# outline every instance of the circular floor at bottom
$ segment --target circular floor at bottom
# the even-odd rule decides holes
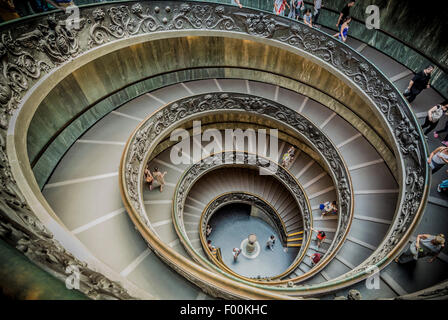
[[[297,255],[298,249],[294,248],[286,250],[279,241],[279,237],[274,228],[260,218],[250,216],[250,206],[242,204],[230,204],[218,210],[212,217],[209,223],[214,229],[208,238],[214,246],[221,249],[222,257],[225,264],[235,272],[243,276],[250,277],[268,277],[278,275],[287,269]],[[232,251],[234,247],[240,248],[243,241],[251,233],[255,234],[260,247],[260,251],[255,258],[248,258],[241,253],[235,263]],[[267,240],[273,233],[276,237],[276,242],[272,251],[266,247]]]

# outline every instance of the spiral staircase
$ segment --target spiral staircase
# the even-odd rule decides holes
[[[80,27],[68,35],[67,46],[29,49],[39,36],[36,25],[52,25],[41,15],[21,22],[27,32],[11,23],[2,26],[2,61],[8,87],[3,93],[2,143],[2,194],[1,237],[50,274],[64,281],[68,266],[77,266],[81,273],[81,292],[93,299],[305,299],[309,298],[332,299],[357,288],[365,299],[407,299],[444,283],[448,275],[446,249],[432,264],[420,260],[413,269],[395,264],[393,260],[418,233],[447,233],[447,200],[436,193],[435,186],[445,174],[442,170],[431,178],[426,161],[427,152],[440,144],[431,137],[426,141],[418,125],[428,107],[444,99],[433,89],[427,90],[410,106],[400,94],[412,75],[412,71],[380,52],[350,37],[346,45],[331,39],[329,28],[311,29],[297,22],[257,10],[203,2],[154,1],[142,3],[128,2],[81,6]],[[280,274],[257,278],[239,275],[218,257],[212,255],[206,244],[205,226],[220,205],[249,199],[263,204],[282,237],[279,246],[287,248],[293,262]],[[219,134],[235,129],[278,130],[278,144],[272,144],[270,135],[254,152],[247,143],[228,146],[219,141],[211,153],[208,142],[194,137],[212,128]],[[189,132],[188,145],[200,151],[200,158],[183,153],[184,163],[173,163],[172,152],[178,153],[180,144],[169,137],[176,128]],[[166,172],[164,191],[151,190],[142,182],[145,165]],[[319,204],[337,199],[338,215],[322,216]],[[264,159],[279,168],[274,175],[260,175],[263,165],[251,158]],[[319,249],[310,228],[325,231],[327,237]],[[282,166],[282,156],[292,146],[297,150],[289,166]],[[364,283],[376,275],[380,286],[372,290]],[[314,266],[309,257],[318,251],[323,259]],[[195,133],[194,124],[198,119],[203,123],[200,131]],[[220,158],[231,162],[206,162]]]

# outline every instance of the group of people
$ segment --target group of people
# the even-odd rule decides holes
[[[217,248],[213,245],[212,246],[212,242],[209,238],[207,241],[207,246],[213,256],[216,257],[217,252]],[[206,237],[209,237],[213,229],[212,228],[210,224],[207,224],[206,231]]]
[[[216,256],[217,249],[213,244],[212,246],[212,242],[209,238],[209,240],[207,240],[207,246],[213,256]],[[237,261],[238,257],[242,251],[240,248],[233,248],[232,251],[233,257],[235,263]],[[206,237],[209,237],[213,229],[210,224],[207,224],[206,231]]]
[[[351,8],[356,4],[355,0],[350,0],[343,8],[340,13],[336,25],[338,31],[339,32],[333,35],[333,36],[337,38],[342,42],[346,42],[348,34],[349,26],[352,20],[350,13]]]
[[[443,249],[445,244],[445,236],[441,234],[435,236],[428,234],[419,234],[416,239],[409,244],[407,248],[399,257],[394,260],[398,263],[405,264],[426,257],[430,257],[429,262],[433,262]],[[448,118],[442,130],[434,131],[433,136],[437,139],[442,133],[446,133],[441,142],[444,146],[441,146],[432,151],[427,160],[433,174],[437,172],[448,163]],[[434,66],[430,65],[428,67],[414,75],[403,94],[409,103],[413,102],[422,91],[430,87],[430,79],[431,75],[434,70]],[[445,101],[430,108],[427,113],[424,123],[422,125],[422,129],[425,129],[424,134],[427,139],[428,134],[436,128],[441,119],[448,115],[448,100]],[[448,179],[441,182],[437,187],[437,192],[444,192],[448,191]]]
[[[326,238],[326,234],[324,231],[311,227],[311,233],[315,232],[316,233],[316,237],[314,240],[316,241],[317,249],[319,249]],[[308,257],[310,257],[311,265],[314,266],[318,263],[319,263],[322,257],[322,254],[318,252],[315,252]]]
[[[217,249],[213,244],[212,246],[212,242],[209,238],[209,240],[207,240],[207,246],[213,256],[216,257]]]
[[[160,192],[162,192],[165,185],[165,181],[164,178],[167,173],[166,171],[162,173],[156,166],[153,171],[153,172],[150,171],[149,166],[146,166],[145,170],[144,171],[144,179],[150,191],[158,187],[160,188]]]

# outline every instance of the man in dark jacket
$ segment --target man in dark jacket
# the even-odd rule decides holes
[[[416,96],[423,90],[430,87],[430,78],[431,74],[434,69],[435,68],[431,65],[424,69],[425,70],[419,72],[413,77],[408,86],[406,90],[403,94],[405,96],[409,103],[410,103],[415,100]]]

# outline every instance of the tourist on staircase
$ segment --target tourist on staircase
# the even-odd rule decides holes
[[[314,266],[321,260],[322,256],[322,255],[323,254],[315,252],[317,253],[312,254],[310,257],[312,266]]]
[[[322,0],[314,0],[314,11],[313,15],[314,25],[320,28],[318,25],[318,20],[320,13],[322,6],[323,8]]]
[[[238,8],[242,8],[242,5],[239,0],[231,0],[231,4],[240,7]]]
[[[349,16],[347,16],[344,21],[338,33],[334,34],[333,36],[338,38],[341,41],[346,43],[348,31],[350,22],[351,22],[351,17]]]
[[[350,10],[355,4],[355,0],[350,0],[344,7],[341,11],[337,22],[336,26],[339,32],[341,29],[341,27],[346,20],[350,15]]]
[[[308,8],[305,12],[304,16],[303,17],[303,22],[310,27],[313,27],[312,20],[311,10],[309,9]]]
[[[316,229],[311,227],[311,232],[313,232],[313,231],[317,233],[316,239],[317,243],[317,247],[320,248],[321,245],[324,240],[325,240],[326,236],[325,232],[324,231],[320,231]]]
[[[284,11],[285,13],[286,6],[290,9],[291,9],[289,5],[286,0],[274,0],[274,8],[273,13],[274,13],[278,15],[284,16]]]
[[[412,261],[415,261],[421,258],[429,256],[432,257],[427,261],[432,262],[436,259],[438,255],[444,248],[445,238],[443,234],[435,236],[428,234],[420,234],[399,257],[395,259],[395,262],[402,264],[408,263]]]
[[[211,240],[208,240],[207,242],[207,246],[213,256],[216,257],[217,251],[216,247],[212,245],[212,244]]]
[[[282,159],[282,166],[286,168],[288,168],[290,164],[291,164],[293,159],[295,155],[295,149],[292,145],[283,156]]]
[[[446,131],[446,134],[444,138],[442,138],[442,144],[443,144],[448,147],[448,120],[447,120],[443,129],[439,130],[434,132],[434,138],[438,138],[441,133],[445,133]]]
[[[304,1],[300,0],[291,0],[290,3],[290,11],[288,15],[288,18],[299,20],[301,15],[301,11],[305,10]]]
[[[145,181],[147,184],[150,191],[152,190],[152,186],[154,179],[153,175],[152,175],[148,166],[145,169],[144,173],[144,177]]]
[[[208,224],[206,228],[206,234],[207,238],[211,233],[212,231],[212,227]]]
[[[448,194],[448,179],[444,180],[437,186],[437,190],[440,194],[442,192],[446,194],[447,192]]]

